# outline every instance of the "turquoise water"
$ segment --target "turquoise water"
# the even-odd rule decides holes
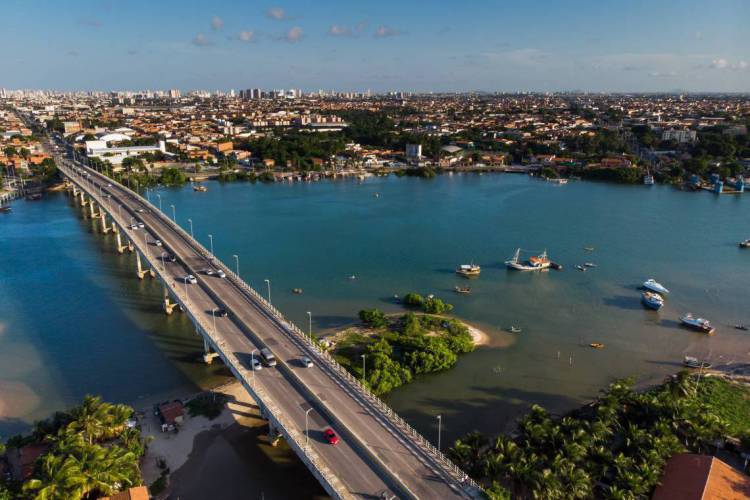
[[[350,324],[364,306],[399,311],[391,297],[413,291],[436,294],[454,303],[456,315],[488,332],[491,344],[461,358],[454,370],[426,377],[389,395],[389,402],[428,436],[436,434],[436,415],[443,415],[443,443],[475,428],[493,433],[505,428],[534,401],[560,413],[593,396],[612,379],[629,375],[653,381],[674,370],[684,354],[710,356],[715,362],[749,360],[750,335],[732,329],[733,323],[750,322],[749,251],[738,250],[737,241],[749,236],[750,202],[747,197],[718,197],[705,193],[684,193],[668,187],[623,186],[580,182],[558,187],[519,175],[469,175],[421,179],[396,177],[286,184],[208,183],[209,192],[196,194],[190,187],[159,190],[166,212],[175,204],[177,221],[189,230],[188,218],[192,219],[195,236],[207,246],[212,233],[215,253],[233,268],[238,254],[241,275],[264,294],[269,278],[273,303],[306,330],[308,310],[313,313],[313,328],[319,332]],[[3,236],[8,226],[14,238],[1,238],[0,246],[13,279],[3,280],[0,291],[14,300],[0,303],[5,329],[0,335],[0,367],[9,359],[26,359],[26,353],[6,354],[9,331],[41,361],[34,374],[0,371],[0,380],[22,380],[43,398],[38,408],[52,408],[68,395],[101,391],[126,400],[202,380],[201,367],[192,361],[199,348],[188,324],[177,317],[166,319],[158,310],[158,288],[133,278],[131,257],[116,256],[105,238],[88,234],[91,230],[63,196],[36,204],[20,202],[12,215],[0,220]],[[536,274],[508,272],[502,263],[518,248],[548,251],[553,261],[563,264],[566,269]],[[659,314],[642,309],[636,286],[653,276],[673,291]],[[677,327],[678,316],[687,311],[706,316],[718,326],[718,333],[710,338]],[[482,277],[471,281],[471,295],[455,295],[453,286],[467,282],[453,273],[455,265],[472,261],[482,266]],[[593,261],[599,266],[582,274],[573,265]],[[63,273],[64,284],[43,279],[52,271]],[[38,293],[47,307],[33,309],[28,302]],[[57,320],[73,308],[78,316],[60,325]],[[512,324],[524,328],[519,336],[503,331]],[[606,343],[602,351],[587,347],[591,341]],[[290,292],[295,286],[305,290],[301,296]],[[37,266],[48,270],[34,279]],[[135,350],[142,360],[128,359]],[[170,342],[159,341],[170,330]]]

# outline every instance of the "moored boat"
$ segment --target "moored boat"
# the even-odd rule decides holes
[[[519,327],[515,326],[511,326],[508,330],[512,333],[521,333],[522,331],[523,330]]]
[[[698,358],[690,356],[685,356],[683,360],[684,365],[690,368],[710,368],[712,365],[704,360],[699,360]]]
[[[463,287],[455,286],[454,288],[455,292],[462,294],[468,294],[471,292],[471,288],[469,287]]]
[[[481,272],[481,267],[472,263],[473,264],[463,264],[456,268],[455,272],[460,275],[467,277],[478,276]]]
[[[687,313],[680,318],[680,322],[685,326],[692,329],[700,331],[707,334],[711,334],[715,332],[715,328],[711,324],[709,320],[702,318],[698,317],[694,317],[691,313]]]
[[[301,294],[303,293],[303,289],[299,288],[293,288],[292,291],[295,294]]]
[[[739,243],[739,247],[742,248],[750,248],[750,238]]]
[[[509,260],[505,261],[505,265],[510,269],[522,271],[534,271],[546,269],[550,267],[551,263],[545,251],[539,255],[530,257],[527,261],[523,262],[520,261],[520,254],[521,250],[519,247],[514,254]]]
[[[664,300],[662,296],[655,292],[645,291],[642,295],[642,302],[647,308],[655,310],[659,310],[664,304]]]
[[[597,342],[593,342],[588,345],[591,347],[597,349],[601,349],[605,347],[606,346],[602,343]]]
[[[193,190],[197,192],[205,192],[208,190],[207,187],[206,187],[202,185],[193,185]]]
[[[654,179],[653,175],[651,175],[649,171],[647,171],[645,176],[644,177],[644,184],[647,185],[654,185]]]
[[[666,287],[655,281],[652,277],[643,283],[642,287],[653,292],[661,294],[667,294],[670,292]]]

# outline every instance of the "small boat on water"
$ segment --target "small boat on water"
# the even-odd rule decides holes
[[[467,277],[479,276],[481,272],[481,267],[472,263],[473,264],[463,264],[456,268],[455,272],[460,275]]]
[[[521,333],[522,331],[523,330],[519,327],[515,326],[511,326],[508,330],[509,332],[514,333]]]
[[[560,271],[563,270],[563,266],[561,264],[553,262],[550,262],[550,266],[552,269]]]
[[[295,294],[301,294],[303,293],[303,289],[299,288],[293,288],[292,291]]]
[[[12,211],[12,210],[11,206],[0,206],[0,212],[3,213],[8,213]]]
[[[655,281],[652,277],[643,283],[642,287],[653,292],[661,294],[667,294],[670,292],[666,287]]]
[[[510,269],[521,271],[534,271],[547,269],[552,265],[545,251],[539,255],[530,257],[527,261],[523,262],[520,261],[520,254],[521,250],[519,247],[511,259],[505,261],[505,265]]]
[[[588,269],[584,266],[580,265],[576,265],[575,268],[581,271],[585,272]]]
[[[711,368],[711,364],[704,360],[699,360],[698,358],[690,356],[685,356],[683,360],[684,365],[690,368]]]
[[[644,291],[642,295],[642,302],[647,308],[659,311],[664,304],[664,300],[662,296],[657,293],[648,291]]]
[[[736,326],[735,324],[735,329],[746,331],[750,330],[750,327],[747,326],[743,324],[737,324]]]
[[[36,201],[41,199],[42,198],[42,194],[40,193],[34,193],[34,194],[27,195],[25,199],[28,201]]]
[[[692,329],[700,331],[707,334],[711,334],[715,332],[715,328],[711,325],[709,320],[702,318],[698,317],[694,317],[691,313],[687,313],[680,318],[680,322],[685,326]]]
[[[348,277],[348,279],[353,280],[357,279],[356,278],[356,275],[352,275]]]
[[[454,289],[456,293],[464,294],[468,294],[471,292],[471,288],[469,287],[463,287],[455,286]]]
[[[739,243],[739,247],[742,248],[750,248],[750,238]]]
[[[193,190],[197,192],[205,192],[208,190],[206,186],[195,184],[197,185],[193,185]]]
[[[584,266],[588,268],[592,268],[597,267],[597,264],[591,262],[588,262],[584,263]]]
[[[564,178],[546,178],[547,181],[561,185],[567,184],[568,183],[568,179]]]
[[[606,346],[602,343],[597,342],[593,342],[588,345],[591,347],[597,349],[601,349],[605,347]]]
[[[596,249],[593,247],[585,247],[583,248],[585,251],[592,252]]]

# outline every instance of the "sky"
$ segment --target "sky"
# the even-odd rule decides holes
[[[532,1],[490,0],[281,0],[277,3],[248,0],[177,1],[167,0],[3,0],[0,10],[0,87],[68,90],[215,89],[275,88],[328,89],[343,91],[559,91],[650,92],[655,91],[750,92],[750,0],[538,0]]]

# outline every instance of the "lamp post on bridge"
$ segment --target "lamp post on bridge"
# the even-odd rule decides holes
[[[361,354],[363,372],[362,379],[364,383],[366,379],[366,354]]]
[[[194,238],[193,229],[193,223],[192,219],[187,219],[189,223],[190,229],[191,238]]]
[[[251,368],[253,373],[252,374],[252,381],[253,387],[255,384],[255,374],[256,368],[255,370],[254,355],[257,351],[258,353],[257,349],[254,349],[251,353]]]
[[[308,331],[310,340],[312,343],[312,315],[311,311],[307,311],[307,313],[309,321],[309,326]]]
[[[210,234],[208,235],[210,242],[210,249],[211,259],[215,258],[214,257],[213,242],[213,238],[212,234]]]
[[[159,203],[159,210],[163,212],[162,207],[161,195],[159,194],[157,194],[157,196]]]
[[[175,205],[171,204],[173,205],[170,205],[172,209],[173,219],[173,220],[176,224],[176,214]]]
[[[441,449],[441,431],[442,417],[441,415],[437,415],[438,425],[438,444],[437,448],[439,452]]]
[[[271,283],[270,279],[266,279],[264,280],[267,285],[268,297],[268,301],[270,305],[271,303]]]
[[[239,267],[239,259],[238,255],[234,254],[233,255],[234,260],[235,258],[236,264],[236,274],[238,278],[240,278]]]
[[[315,408],[311,407],[305,411],[305,429],[306,441],[305,445],[307,449],[309,442],[309,433],[308,416],[310,412]]]

